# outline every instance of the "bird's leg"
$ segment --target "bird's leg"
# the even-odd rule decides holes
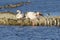
[[[36,25],[35,24],[33,20],[32,22],[32,26]]]

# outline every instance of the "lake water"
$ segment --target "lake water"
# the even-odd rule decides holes
[[[34,26],[36,27],[28,26],[5,26],[7,25],[3,26],[5,25],[0,25],[0,40],[60,40],[60,28],[56,26],[49,27],[45,26],[44,27],[42,26]],[[20,7],[14,8],[12,8],[0,9],[0,12],[7,12],[8,11],[16,13],[17,8],[18,9],[22,11],[23,13],[29,11],[39,11],[43,13],[45,15],[50,12],[51,15],[56,16],[60,16],[60,0],[30,0],[31,3],[28,5],[24,5]],[[26,2],[29,0],[0,0],[0,6],[1,6],[9,4],[15,4],[19,2]]]
[[[34,26],[36,27],[28,26],[23,26],[25,27],[21,26],[1,26],[0,29],[0,40],[60,40],[60,28],[58,27],[53,27],[55,26],[51,27],[49,27],[43,26],[45,27],[39,26]]]
[[[45,15],[48,13],[46,12],[50,12],[50,14],[55,16],[58,15],[59,17],[60,13],[60,0],[30,0],[28,1],[32,2],[28,5],[24,5],[20,7],[15,8],[11,8],[7,9],[9,8],[4,9],[0,9],[1,12],[5,12],[3,11],[7,12],[5,11],[15,12],[15,14],[17,9],[18,9],[22,11],[22,12],[31,11],[39,11],[43,13]],[[28,0],[4,0],[0,0],[0,6],[1,6],[9,4],[15,4],[21,2],[27,2]]]

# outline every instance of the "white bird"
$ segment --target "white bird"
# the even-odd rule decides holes
[[[36,13],[34,12],[27,12],[26,17],[27,18],[29,18],[32,22],[32,26],[36,25],[35,24],[36,18],[37,20]]]
[[[36,13],[34,12],[27,12],[26,17],[27,18],[31,19],[32,20],[37,18],[36,15]]]
[[[23,18],[23,15],[20,10],[17,10],[18,14],[16,16],[17,19],[19,19]]]
[[[36,12],[27,12],[26,18],[29,18],[33,20],[34,19],[41,18],[39,17],[43,15],[39,12],[34,13]]]

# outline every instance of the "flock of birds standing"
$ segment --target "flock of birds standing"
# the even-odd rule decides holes
[[[24,18],[29,18],[30,19],[33,20],[33,19],[39,18],[40,16],[43,16],[40,12],[27,12],[25,15],[20,10],[17,10],[17,14],[16,17],[17,19],[20,19],[24,17]],[[25,16],[25,17],[24,16]]]
[[[17,10],[18,15],[17,13],[16,18],[18,19],[27,18],[25,19],[29,18],[32,22],[32,25],[34,25],[34,21],[39,18],[41,17],[39,16],[44,16],[39,12],[28,12],[24,15],[20,10]]]

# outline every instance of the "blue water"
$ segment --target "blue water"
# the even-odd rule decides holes
[[[7,27],[9,26],[3,26],[5,27],[1,26],[0,29],[0,40],[60,40],[60,28],[58,27],[48,27],[44,26],[46,27],[38,26],[40,27],[34,26],[36,27],[29,26],[25,27],[27,26],[24,27],[20,26],[11,26]]]
[[[45,16],[47,12],[50,12],[52,16],[53,15],[57,16],[55,15],[60,16],[60,0],[30,0],[28,1],[32,2],[28,5],[24,5],[20,7],[14,8],[1,9],[0,10],[2,12],[6,11],[4,12],[8,11],[16,13],[17,8],[18,9],[22,11],[22,12],[33,11],[39,11],[43,13]],[[27,2],[28,0],[4,0],[0,0],[0,6],[1,6],[9,4],[15,4],[21,2]]]
[[[44,27],[40,26],[34,26],[36,27],[28,26],[5,26],[7,25],[3,26],[5,25],[0,25],[0,40],[60,40],[60,28],[56,26],[49,27],[45,26]],[[0,12],[7,12],[8,11],[16,13],[17,8],[18,9],[22,11],[24,13],[28,11],[39,11],[43,13],[45,15],[50,12],[51,15],[56,16],[60,16],[60,0],[30,0],[31,3],[28,5],[24,5],[20,7],[14,8],[12,8],[0,9]],[[9,4],[15,4],[19,2],[26,2],[29,0],[0,0],[0,6],[1,6]]]

